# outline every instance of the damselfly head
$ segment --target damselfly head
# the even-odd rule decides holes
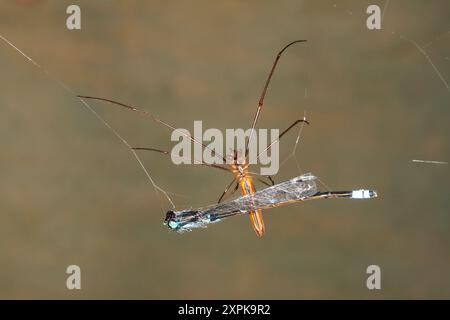
[[[165,223],[166,223],[171,220],[175,217],[175,213],[172,211],[168,211],[166,214],[166,216],[164,222]]]

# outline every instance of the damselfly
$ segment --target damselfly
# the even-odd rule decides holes
[[[316,199],[337,198],[364,199],[377,198],[376,191],[362,189],[349,191],[329,191],[323,192],[319,191],[315,182],[317,178],[313,174],[308,173],[264,189],[251,194],[245,195],[234,200],[205,207],[197,209],[192,209],[177,211],[168,211],[164,223],[171,229],[181,233],[197,228],[202,228],[206,227],[210,224],[221,221],[226,218],[240,214],[254,212],[258,210],[266,209],[303,201]]]
[[[236,150],[233,152],[231,162],[222,154],[218,154],[215,150],[211,150],[213,155],[222,159],[226,163],[230,163],[228,167],[219,165],[209,164],[199,161],[195,162],[211,167],[228,171],[234,174],[233,180],[229,183],[219,198],[218,203],[222,201],[229,190],[235,191],[240,188],[243,196],[250,195],[256,192],[254,181],[254,173],[249,170],[248,155],[249,157],[249,146],[253,137],[253,133],[259,118],[264,102],[268,87],[282,53],[293,44],[304,42],[307,40],[297,40],[288,44],[279,51],[273,63],[261,93],[260,97],[252,123],[250,134],[245,145],[245,153],[243,159]],[[154,115],[135,106],[104,98],[78,95],[82,99],[88,99],[99,100],[111,103],[139,113],[150,118],[154,121],[163,125],[174,131],[178,130],[172,125],[163,121]],[[256,208],[248,212],[254,230],[258,236],[263,236],[265,229],[261,208]],[[266,149],[259,153],[257,160],[262,153],[267,151],[285,135],[290,130],[300,123],[310,124],[304,117],[295,121],[280,134],[279,137],[271,142]],[[268,186],[274,185],[274,179],[270,176],[260,176],[255,179]],[[140,147],[135,147],[134,150],[144,150],[158,152],[163,154],[170,155],[169,151],[152,148]],[[194,143],[198,144],[207,149],[208,147],[193,137],[185,133],[180,131],[180,133],[188,138]]]

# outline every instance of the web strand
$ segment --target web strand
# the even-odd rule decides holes
[[[12,48],[26,59],[37,68],[43,72],[49,78],[56,83],[66,91],[78,99],[82,104],[86,108],[105,126],[129,149],[133,156],[136,160],[148,179],[152,185],[155,191],[159,195],[161,192],[173,208],[175,208],[175,206],[167,191],[161,188],[154,180],[151,176],[149,172],[136,152],[127,141],[127,140],[120,135],[108,122],[97,113],[93,107],[86,102],[83,98],[77,97],[77,95],[73,90],[60,80],[51,75],[50,73],[33,59],[16,46],[4,36],[0,35],[0,39],[1,39]]]

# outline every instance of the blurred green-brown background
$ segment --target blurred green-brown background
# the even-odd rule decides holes
[[[292,40],[305,39],[309,42],[291,47],[284,55],[271,84],[259,128],[284,128],[305,112],[312,124],[304,129],[296,157],[287,159],[275,180],[280,181],[305,172],[314,172],[332,189],[374,188],[382,197],[372,201],[331,200],[309,202],[266,211],[267,235],[257,239],[246,216],[236,217],[207,228],[182,235],[170,232],[162,223],[169,205],[158,196],[127,148],[75,98],[3,42],[0,44],[0,298],[252,298],[290,299],[315,298],[450,298],[450,229],[449,166],[412,163],[412,159],[449,161],[449,136],[450,94],[446,81],[450,81],[450,4],[448,0],[420,1],[89,1],[9,0],[0,4],[0,32],[77,93],[101,96],[139,105],[178,127],[192,129],[193,120],[203,120],[204,128],[249,128],[262,87],[277,50]],[[150,153],[140,153],[155,182],[170,193],[179,210],[215,203],[231,177],[227,173],[196,166],[174,166],[166,156]],[[91,105],[132,145],[171,149],[169,130],[135,114],[96,101]],[[82,290],[66,290],[66,267],[74,263],[82,267]],[[377,3],[383,11],[382,31],[368,31],[366,7]],[[66,27],[66,7],[72,3],[81,6],[82,30],[69,31]],[[382,269],[382,290],[369,291],[366,287],[366,268],[373,263]],[[294,148],[295,132],[281,141],[281,160],[286,159]]]

